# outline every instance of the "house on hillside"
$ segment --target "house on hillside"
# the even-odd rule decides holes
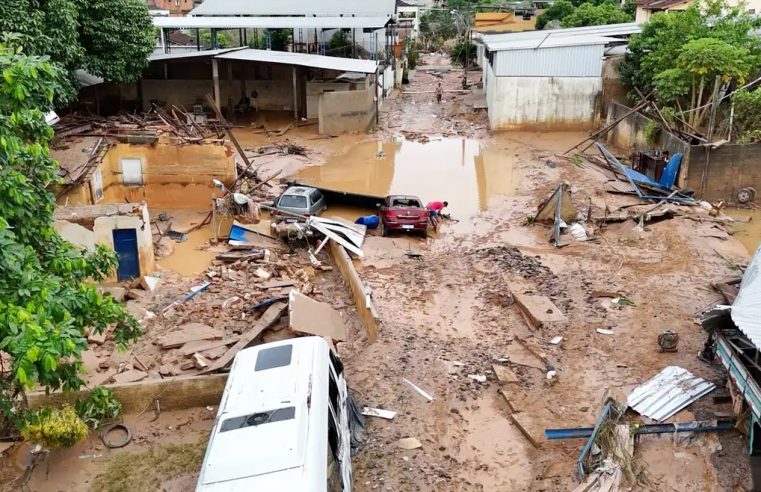
[[[580,129],[591,128],[602,107],[605,66],[609,53],[626,44],[629,36],[641,30],[636,22],[603,26],[485,35],[479,35],[478,62],[484,71],[484,81],[489,121],[492,129]]]
[[[145,0],[149,11],[156,12],[166,12],[170,15],[186,15],[197,6],[201,4],[203,0]]]
[[[536,25],[536,15],[530,15],[528,19],[524,19],[523,16],[516,16],[514,12],[480,12],[475,14],[472,30],[474,32],[486,34],[493,33],[515,32],[535,30]]]
[[[693,3],[692,0],[636,0],[636,9],[635,22],[640,23],[646,22],[654,13],[661,12],[678,12],[686,9]],[[742,4],[745,10],[750,14],[757,14],[761,13],[761,0],[728,0],[727,4],[730,6],[736,6]]]

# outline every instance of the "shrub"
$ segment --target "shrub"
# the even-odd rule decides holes
[[[27,414],[25,423],[21,430],[21,434],[24,439],[37,443],[48,449],[70,447],[87,436],[88,432],[87,425],[76,413],[72,407],[67,406],[61,409],[45,407]]]
[[[75,404],[76,411],[78,415],[90,428],[95,429],[99,427],[104,420],[116,418],[121,412],[122,406],[120,402],[114,398],[110,390],[103,387],[96,387],[90,393],[86,399],[78,398]]]

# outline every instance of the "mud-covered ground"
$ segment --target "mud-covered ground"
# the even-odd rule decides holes
[[[487,211],[456,224],[445,225],[437,238],[426,241],[402,237],[369,239],[359,273],[371,285],[383,325],[379,341],[372,344],[360,338],[343,351],[349,380],[364,405],[398,411],[394,421],[368,418],[368,445],[354,460],[355,490],[421,490],[454,491],[569,490],[576,486],[575,463],[583,441],[552,441],[535,449],[512,422],[491,366],[506,358],[519,379],[519,389],[510,390],[512,402],[532,421],[539,435],[544,428],[593,426],[607,387],[623,395],[668,365],[679,365],[724,387],[724,372],[695,358],[706,337],[695,318],[700,311],[721,300],[709,283],[733,273],[713,249],[738,259],[748,256],[740,243],[696,236],[696,222],[680,217],[648,225],[644,232],[634,232],[631,224],[612,224],[594,240],[557,249],[548,243],[549,227],[524,225],[527,215],[564,180],[572,184],[576,206],[585,210],[590,199],[595,210],[613,209],[636,200],[604,192],[604,176],[555,157],[583,138],[583,133],[510,133],[486,135],[480,123],[468,135],[481,139],[485,146],[518,156],[522,183],[517,194],[491,200]],[[648,482],[634,489],[671,490],[732,490],[751,487],[743,439],[733,434],[708,434],[681,441],[669,436],[643,438],[637,446],[637,456],[646,466]],[[386,109],[384,132],[393,135],[406,128],[427,135],[450,132],[463,102],[446,96],[443,105],[410,102],[414,96],[399,95]],[[565,323],[532,330],[512,304],[511,293],[538,293],[550,297],[569,320]],[[429,73],[419,70],[407,91],[426,90],[442,79],[444,87],[457,88],[462,72]],[[709,398],[690,409],[677,413],[673,422],[715,418],[713,413],[729,411]],[[656,336],[667,328],[680,333],[678,353],[660,353]],[[613,305],[610,298],[594,297],[594,291],[622,291],[635,302],[630,306]],[[546,357],[559,373],[556,384],[546,384],[544,364],[535,354]],[[400,450],[395,441],[413,436],[423,444],[418,450]],[[435,398],[430,403],[401,380],[407,378]],[[598,335],[596,328],[612,329],[614,335]],[[468,375],[486,375],[486,383],[477,382]],[[558,346],[548,343],[556,335],[564,338]],[[405,254],[411,249],[423,255],[412,259]]]
[[[461,89],[462,70],[451,67],[443,55],[426,55],[408,84],[384,102],[377,133],[322,137],[307,125],[275,137],[241,128],[235,131],[246,150],[286,141],[306,148],[307,155],[267,155],[254,158],[262,177],[277,173],[373,194],[416,193],[424,200],[448,200],[453,218],[429,239],[371,234],[364,245],[366,257],[355,262],[362,278],[371,287],[382,324],[379,340],[369,343],[336,272],[324,273],[314,282],[324,299],[347,314],[352,332],[348,341],[339,345],[350,385],[361,405],[398,411],[394,420],[367,418],[367,443],[353,461],[354,491],[565,491],[576,487],[575,463],[583,441],[552,441],[535,448],[511,421],[509,405],[498,390],[504,388],[513,406],[529,419],[538,436],[544,428],[583,427],[593,425],[608,387],[623,398],[629,390],[669,365],[679,365],[724,387],[724,372],[695,358],[706,337],[695,319],[699,312],[721,300],[709,283],[734,273],[714,251],[742,260],[748,254],[739,241],[700,237],[697,222],[681,217],[650,224],[640,233],[629,223],[609,225],[604,231],[594,230],[595,240],[556,249],[548,243],[549,227],[525,224],[540,203],[564,180],[571,184],[576,207],[600,212],[636,202],[633,198],[605,193],[605,176],[556,156],[586,137],[582,132],[546,133],[529,132],[489,133],[478,87],[470,94],[445,93],[440,105],[432,92],[440,81],[445,90]],[[676,439],[672,436],[650,437],[638,441],[636,456],[646,467],[647,482],[636,485],[634,490],[733,490],[750,487],[745,438],[733,432]],[[112,456],[94,438],[36,468],[29,490],[100,490],[105,476],[117,477]],[[119,453],[142,452],[168,444],[201,445],[211,424],[207,409],[165,414],[153,422],[150,413],[128,417],[140,439]],[[548,296],[568,320],[539,328],[530,328],[513,303],[514,292]],[[201,278],[205,265],[187,267],[190,261],[209,262],[214,250],[174,257],[187,270],[163,273],[164,282],[157,295],[170,300],[184,293]],[[708,419],[730,408],[714,404],[710,396],[674,416],[673,421]],[[190,465],[165,471],[164,490],[190,490],[197,474]],[[136,350],[149,363],[162,360],[150,342],[163,333],[155,320],[148,324],[151,332]],[[678,353],[659,353],[656,337],[667,328],[680,333]],[[495,366],[510,367],[520,382],[502,388],[493,371]],[[616,306],[595,291],[621,291],[635,304]],[[423,446],[412,451],[399,448],[398,439],[416,437]],[[367,211],[331,208],[328,212],[351,218]],[[432,396],[431,403],[402,380],[406,378]],[[547,362],[558,372],[554,384],[546,382]],[[272,119],[268,129],[285,129],[290,122]],[[470,72],[469,83],[478,84],[481,72]],[[612,329],[613,335],[598,335],[596,328]],[[564,338],[558,346],[548,343],[558,335]],[[172,269],[172,256],[160,264]],[[153,480],[146,463],[145,480]],[[183,451],[198,459],[192,447]],[[234,286],[245,290],[247,279]],[[223,290],[211,293],[225,299]]]

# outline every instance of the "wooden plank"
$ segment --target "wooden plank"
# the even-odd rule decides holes
[[[239,338],[229,338],[229,339],[206,341],[208,340],[198,340],[187,343],[180,348],[180,353],[184,356],[189,356],[195,353],[203,352],[209,350],[230,345],[237,342]]]
[[[544,323],[561,322],[565,322],[567,319],[557,306],[548,298],[544,296],[513,293],[514,298],[517,305],[530,321],[534,327],[541,327]]]
[[[181,326],[172,332],[159,338],[157,342],[162,349],[168,349],[180,347],[187,343],[202,340],[217,340],[223,338],[220,332],[205,324],[191,322]]]
[[[511,413],[510,417],[512,421],[520,431],[529,441],[535,448],[540,448],[543,442],[543,430],[540,425],[538,425],[533,416],[527,413],[520,412]]]
[[[217,360],[207,369],[201,372],[204,374],[214,372],[227,367],[232,361],[237,353],[251,344],[255,338],[265,330],[272,327],[280,318],[285,312],[288,306],[285,302],[277,302],[270,306],[252,328],[240,337],[239,341]]]
[[[289,295],[289,314],[290,328],[297,332],[305,333],[342,341],[347,339],[347,329],[344,321],[340,314],[328,304],[312,299],[293,289]]]
[[[508,367],[500,365],[492,365],[492,369],[494,372],[498,380],[502,385],[506,384],[515,383],[519,383],[519,380],[516,374]]]

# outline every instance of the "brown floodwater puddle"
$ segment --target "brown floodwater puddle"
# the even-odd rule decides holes
[[[761,210],[747,209],[724,209],[722,212],[731,217],[744,220],[750,217],[750,221],[746,223],[735,222],[732,227],[735,232],[733,237],[742,243],[750,255],[753,255],[761,242]]]
[[[425,143],[410,141],[402,139],[364,143],[351,147],[345,153],[328,160],[324,165],[305,168],[294,177],[299,181],[321,187],[370,195],[404,194],[417,196],[425,203],[436,200],[449,202],[448,212],[457,220],[466,220],[487,209],[491,198],[515,193],[520,185],[521,175],[518,170],[518,157],[513,153],[502,150],[492,150],[475,140],[460,138],[441,138]],[[359,216],[374,213],[376,211],[337,207],[330,207],[326,214],[353,220]]]
[[[212,229],[210,225],[206,225],[186,235],[185,241],[174,244],[174,252],[170,255],[157,261],[157,265],[171,270],[183,276],[190,277],[198,275],[204,272],[215,257],[217,252],[201,249],[208,245],[208,241],[212,236]]]

